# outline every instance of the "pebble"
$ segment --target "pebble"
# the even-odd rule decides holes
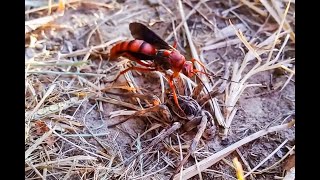
[[[35,49],[40,50],[42,50],[44,46],[41,44],[35,44]]]

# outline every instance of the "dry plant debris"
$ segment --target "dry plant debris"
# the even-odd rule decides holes
[[[36,1],[26,0],[25,9],[25,179],[201,179],[294,179],[295,173],[294,155],[295,141],[294,117],[295,113],[295,0],[263,0],[259,1],[239,0],[229,1],[159,0],[136,1],[132,0],[82,0]],[[200,64],[195,63],[195,68],[217,76],[207,76],[203,74],[191,79],[181,74],[175,83],[178,94],[192,98],[200,104],[201,112],[207,111],[212,117],[201,123],[194,121],[185,124],[185,119],[175,111],[174,106],[167,106],[166,111],[149,111],[150,113],[136,115],[150,108],[158,106],[171,99],[167,96],[168,84],[163,74],[159,72],[150,73],[128,72],[116,82],[109,82],[118,72],[134,63],[125,58],[120,58],[116,61],[108,61],[109,51],[114,44],[120,41],[132,39],[127,25],[131,22],[140,22],[146,24],[170,44],[176,39],[178,49],[188,59],[195,58],[205,65],[204,70]],[[170,112],[171,116],[166,117],[177,123],[169,131],[163,131],[175,123],[165,121],[164,112]],[[196,146],[192,145],[192,154],[188,150],[195,136],[198,142]],[[107,126],[123,121],[128,120],[112,128]],[[211,134],[216,127],[219,132]],[[204,132],[197,135],[197,129]],[[196,127],[200,124],[212,125]],[[181,161],[186,163],[179,167]],[[131,157],[132,161],[125,163]],[[178,129],[180,122],[182,127]]]

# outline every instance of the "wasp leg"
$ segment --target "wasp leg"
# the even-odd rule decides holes
[[[149,67],[153,67],[155,65],[152,63],[146,63],[137,58],[132,55],[128,53],[124,53],[124,57],[125,56],[131,60],[134,61],[143,66]]]
[[[130,67],[120,72],[117,77],[113,80],[114,82],[122,75],[127,72],[131,70],[134,70],[144,72],[156,71],[158,69],[154,68],[148,68],[138,67],[132,66],[134,67]]]
[[[191,61],[192,63],[197,62],[201,65],[204,70],[206,69],[204,64],[200,61],[196,59],[192,58]]]
[[[174,73],[174,74],[170,76],[168,81],[169,83],[170,88],[171,88],[174,101],[174,102],[177,106],[178,108],[184,116],[186,116],[184,111],[182,109],[179,104],[177,95],[175,89],[175,87],[173,83],[173,78],[177,76],[178,73]]]

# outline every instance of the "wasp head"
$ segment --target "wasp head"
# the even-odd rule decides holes
[[[189,61],[185,61],[185,62],[182,68],[182,73],[188,77],[192,77],[194,74],[194,72],[193,63]]]

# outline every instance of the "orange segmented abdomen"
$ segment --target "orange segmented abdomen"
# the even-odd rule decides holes
[[[132,41],[127,41],[121,42],[112,47],[110,51],[110,59],[113,60],[125,53],[129,53],[133,54],[140,53],[149,56],[155,56],[156,54],[156,49],[150,44],[142,40],[130,40]]]

